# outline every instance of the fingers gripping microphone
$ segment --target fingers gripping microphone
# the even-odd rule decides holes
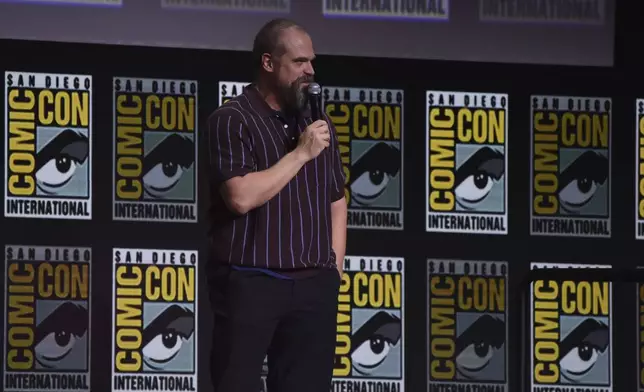
[[[311,115],[314,122],[323,118],[322,113],[321,88],[319,84],[315,83],[311,83],[308,87],[308,91],[309,101],[311,109]]]

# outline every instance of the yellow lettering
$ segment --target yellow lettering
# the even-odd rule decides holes
[[[639,166],[638,175],[639,179],[638,184],[638,194],[639,198],[638,208],[639,218],[644,220],[644,115],[639,118],[638,126],[639,130],[638,145],[639,154],[638,165]]]
[[[567,314],[590,315],[609,315],[609,282],[580,282],[566,281],[562,283],[561,300],[561,304],[562,312]]]
[[[558,183],[558,137],[557,132],[559,121],[555,113],[536,112],[533,117],[534,130],[533,143],[534,162],[533,167],[533,210],[535,214],[544,215],[555,214],[559,208],[557,195]]]
[[[43,263],[38,266],[38,292],[40,297],[45,299],[50,298],[76,300],[86,300],[89,295],[89,266],[86,264],[80,265],[76,264],[58,263],[53,264],[49,263]]]
[[[141,343],[142,341],[142,298],[141,298],[143,274],[142,268],[138,266],[121,265],[117,267],[115,275],[116,281],[116,298],[115,302],[116,312],[115,328],[116,332],[115,340],[117,351],[115,354],[115,365],[117,370],[123,372],[136,372],[142,369]]]
[[[36,129],[35,108],[37,100],[34,91],[18,89],[10,89],[7,98],[7,107],[8,145],[8,174],[7,184],[9,196],[30,196],[35,194],[35,135]]]
[[[38,120],[41,125],[49,125],[59,127],[78,127],[87,128],[89,125],[90,110],[89,97],[89,92],[85,91],[62,91],[42,90],[38,97]]]
[[[505,110],[479,109],[459,108],[457,115],[457,138],[462,143],[489,144],[504,144],[505,140]]]
[[[401,124],[401,106],[388,106],[357,104],[353,110],[353,134],[355,138],[360,139],[368,138],[374,140],[400,140]]]
[[[556,383],[559,379],[559,320],[558,305],[559,288],[556,282],[552,281],[536,281],[533,286],[534,299],[533,322],[534,346],[534,380],[538,383]]]
[[[170,266],[161,267],[157,266],[150,266],[146,268],[145,291],[146,300],[151,301],[178,302],[194,302],[195,288],[195,269],[191,267],[186,268],[180,267],[178,268]]]
[[[186,131],[193,132],[195,124],[195,102],[194,97],[170,96],[159,97],[158,95],[149,95],[145,101],[145,122],[147,129],[154,130],[161,129],[165,131]]]
[[[429,112],[429,126],[430,130],[429,135],[429,181],[430,189],[428,202],[431,211],[453,211],[455,204],[454,190],[455,180],[454,170],[455,166],[455,132],[454,128],[455,122],[455,115],[453,109],[446,109],[432,108]]]
[[[459,309],[463,311],[470,311],[475,310],[478,312],[505,312],[505,279],[463,276],[458,281],[458,294],[457,299]]]
[[[142,173],[143,141],[142,136],[143,128],[142,123],[143,103],[141,97],[137,95],[127,94],[120,94],[116,99],[116,122],[117,132],[116,149],[116,172],[117,176],[116,185],[116,192],[119,199],[132,200],[136,200],[140,198],[143,190],[142,183]]]
[[[608,114],[592,114],[584,113],[566,112],[562,115],[561,128],[561,134],[562,144],[567,147],[598,148],[608,148],[609,119]]]
[[[429,280],[431,297],[430,302],[430,371],[432,379],[441,380],[453,380],[455,376],[455,304],[454,295],[457,288],[456,284],[453,278],[446,276],[434,276]]]
[[[350,205],[351,201],[351,191],[349,185],[352,179],[350,175],[351,169],[351,130],[350,125],[351,111],[348,105],[344,104],[337,105],[332,103],[326,105],[325,112],[335,127],[338,140],[340,157],[342,164],[345,180],[344,185],[345,189],[344,193],[347,204]]]
[[[338,297],[338,308],[336,334],[335,364],[333,371],[333,377],[346,377],[351,374],[352,364],[350,355],[351,349],[351,335],[352,331],[351,322],[351,286],[352,282],[349,274],[343,274],[341,280]]]
[[[353,289],[354,303],[359,307],[384,308],[392,308],[401,309],[402,288],[401,275],[397,274],[367,274],[363,272],[359,272],[354,275]]]
[[[34,342],[35,317],[34,306],[35,302],[34,291],[34,281],[36,277],[33,265],[28,263],[15,262],[10,264],[7,273],[7,281],[8,285],[6,293],[7,326],[6,347],[7,351],[6,364],[8,370],[28,370],[34,368]]]

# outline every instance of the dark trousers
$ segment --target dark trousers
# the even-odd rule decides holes
[[[314,276],[300,279],[286,280],[270,276],[261,272],[233,270],[227,267],[210,281],[210,297],[214,312],[214,330],[211,356],[212,378],[215,392],[260,392],[261,379],[260,375],[264,358],[268,354],[268,376],[266,382],[268,392],[326,392],[330,390],[333,367],[336,335],[337,301],[340,278],[337,269],[324,269]]]

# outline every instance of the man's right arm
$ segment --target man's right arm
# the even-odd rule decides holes
[[[256,164],[252,154],[250,137],[242,114],[233,109],[226,109],[214,114],[209,120],[209,126],[210,140],[209,144],[211,168],[216,182],[221,184],[219,188],[223,199],[229,209],[237,214],[242,215],[264,204],[278,194],[299,171],[307,161],[306,157],[298,150],[291,151],[275,164],[266,170],[255,171]]]

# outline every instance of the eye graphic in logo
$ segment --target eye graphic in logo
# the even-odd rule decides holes
[[[88,326],[88,313],[85,308],[71,302],[66,302],[56,308],[37,325],[35,340],[35,358],[39,367],[47,369],[74,370],[86,370],[86,356],[87,338],[86,333]]]
[[[495,185],[501,178],[504,175],[505,165],[504,153],[486,146],[479,149],[457,168],[455,175],[455,195],[456,203],[465,210],[471,210],[481,208],[480,204],[489,196]]]
[[[390,353],[391,349],[398,344],[401,336],[401,320],[396,316],[381,310],[363,324],[351,337],[351,354],[352,365],[355,371],[362,375],[369,375],[376,372],[381,373],[378,368],[384,363]]]
[[[153,198],[164,198],[179,182],[186,171],[193,165],[195,159],[194,142],[190,139],[186,138],[174,133],[159,142],[145,157],[143,163],[143,182],[145,191],[147,195]]]
[[[399,149],[385,142],[379,142],[369,149],[352,164],[350,186],[353,201],[360,205],[369,205],[375,202],[385,191],[390,181],[398,174],[400,167],[401,154]]]
[[[456,369],[461,377],[470,380],[491,380],[490,373],[487,369],[496,353],[504,345],[506,330],[504,321],[486,314],[480,317],[459,335],[456,341]]]
[[[575,327],[560,343],[560,359],[559,363],[562,377],[571,383],[578,383],[580,379],[587,379],[597,362],[606,352],[609,342],[609,329],[607,325],[594,319],[586,319]],[[604,368],[600,369],[596,369],[601,372],[607,372]]]
[[[36,171],[35,176],[38,189],[45,194],[50,195],[66,195],[66,185],[71,185],[72,180],[77,171],[86,161],[89,151],[89,145],[88,138],[84,135],[70,129],[66,129],[58,134],[39,150],[36,156]]]
[[[608,175],[608,160],[605,156],[594,151],[586,151],[569,165],[560,173],[558,193],[561,207],[566,212],[572,214],[579,214],[583,208],[591,202],[599,187],[605,183]]]
[[[180,360],[178,356],[185,342],[190,339],[194,331],[195,320],[193,311],[176,305],[172,305],[166,309],[145,327],[143,334],[142,351],[145,364],[154,370],[175,370],[179,364],[173,364],[175,359]]]

